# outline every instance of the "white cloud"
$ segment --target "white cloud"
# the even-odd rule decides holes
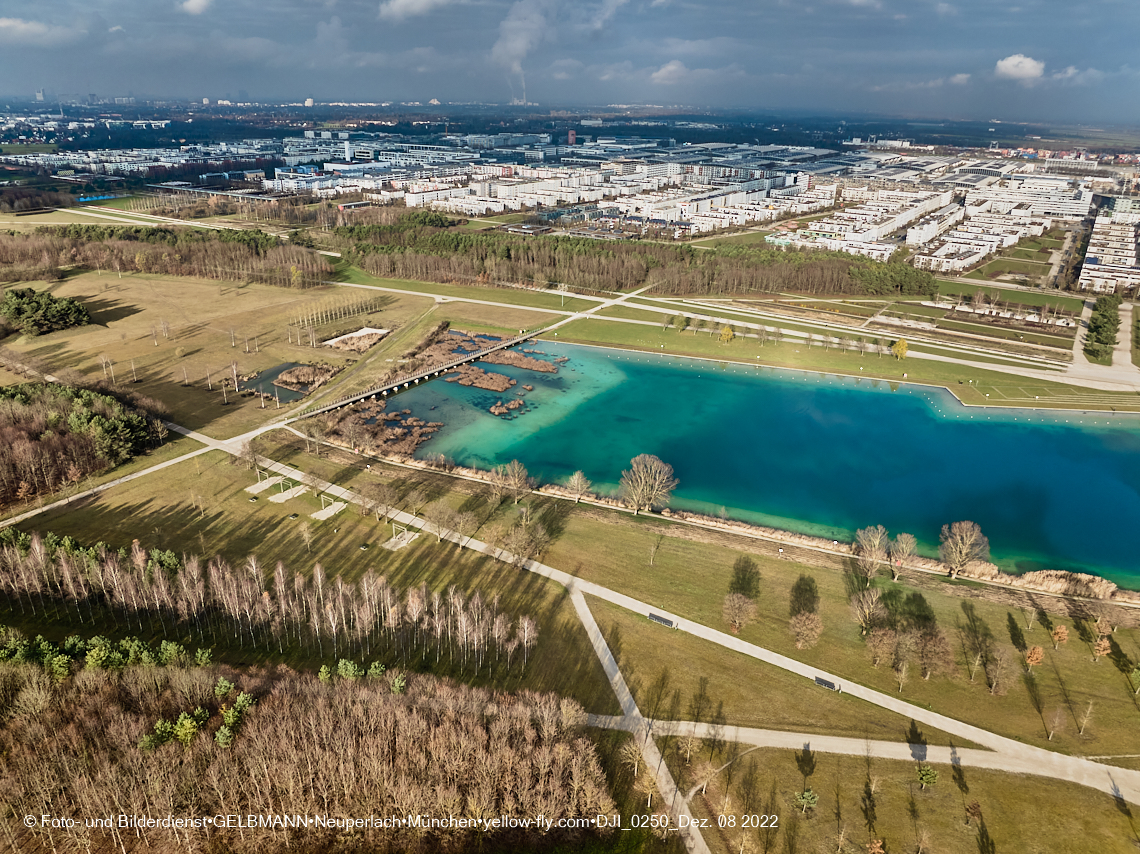
[[[995,75],[1001,78],[1026,82],[1030,82],[1040,79],[1044,73],[1045,63],[1019,53],[1007,57],[998,61],[995,67]]]
[[[865,8],[880,9],[882,8],[882,4],[881,0],[846,0],[846,2],[853,6]]]
[[[17,18],[0,18],[0,44],[33,45],[52,46],[72,41],[84,34],[82,30],[54,26],[37,21],[33,21]]]
[[[689,69],[679,60],[672,60],[661,67],[650,75],[651,82],[661,85],[673,85],[681,82],[690,75]]]
[[[956,85],[964,85],[969,82],[971,75],[968,73],[960,73],[951,76],[948,80],[949,83]]]
[[[188,14],[195,15],[199,15],[205,12],[211,4],[213,0],[185,0],[180,5],[180,9]]]
[[[629,0],[603,0],[602,4],[593,16],[591,23],[595,29],[599,29],[603,26],[610,20],[620,7],[626,4]]]
[[[958,9],[950,3],[942,2],[937,3],[935,8],[937,13],[942,16],[950,16],[958,14]]]
[[[441,7],[451,4],[454,0],[385,0],[379,6],[379,16],[384,19],[399,21],[412,17],[427,14]]]

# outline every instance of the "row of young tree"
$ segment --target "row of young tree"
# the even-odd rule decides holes
[[[62,680],[53,679],[38,663],[0,664],[0,786],[8,808],[0,819],[7,844],[15,851],[169,850],[402,852],[463,851],[489,845],[496,850],[542,850],[587,844],[594,831],[448,827],[448,817],[580,819],[613,812],[614,806],[593,745],[579,734],[586,715],[575,702],[527,692],[514,696],[467,688],[427,676],[414,676],[398,695],[384,679],[319,679],[282,668],[241,673],[217,666],[84,668]],[[83,820],[118,815],[199,820],[182,826],[131,826]],[[216,815],[267,816],[269,821],[225,826],[201,820]],[[345,826],[346,819],[399,817],[396,826]],[[22,822],[24,815],[76,819],[75,824]]]
[[[536,622],[528,615],[511,616],[500,609],[497,597],[486,601],[477,589],[469,595],[453,584],[445,591],[430,591],[425,584],[402,591],[368,569],[355,583],[328,577],[319,562],[310,574],[294,573],[279,562],[269,574],[252,554],[240,568],[216,557],[204,565],[197,557],[156,550],[148,554],[136,541],[128,554],[115,553],[102,546],[85,549],[35,535],[7,535],[0,558],[0,590],[24,619],[62,619],[92,626],[109,622],[119,630],[158,633],[165,637],[189,637],[202,646],[224,643],[243,649],[298,650],[320,657],[387,658],[409,664],[438,664],[442,657],[464,673],[526,666],[540,633]]]
[[[0,388],[0,504],[29,501],[36,496],[47,494],[69,484],[74,485],[88,475],[120,464],[162,441],[167,431],[159,420],[108,395],[93,390],[46,383],[27,383]]]
[[[58,280],[65,268],[80,266],[101,272],[134,272],[197,277],[228,281],[251,281],[290,287],[309,287],[325,281],[334,271],[328,260],[309,248],[281,243],[276,238],[256,230],[210,230],[135,226],[74,226],[42,227],[29,234],[0,233],[0,275],[9,280]]]
[[[333,231],[352,260],[377,276],[475,283],[520,283],[542,287],[553,281],[586,290],[614,290],[651,285],[657,294],[800,292],[804,293],[927,294],[935,287],[932,273],[916,270],[901,260],[885,263],[857,259],[844,253],[762,247],[732,246],[697,252],[690,247],[648,242],[608,242],[569,238],[547,238],[499,233],[477,234],[448,228],[455,223],[438,214],[417,212],[383,225],[347,226]]]

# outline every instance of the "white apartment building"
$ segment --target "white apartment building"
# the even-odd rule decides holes
[[[958,273],[977,265],[990,256],[1026,237],[1039,236],[1051,227],[1051,220],[1031,216],[1024,208],[1016,214],[994,214],[988,212],[990,205],[985,201],[964,207],[965,218],[954,228],[944,233],[939,240],[911,258],[915,268],[944,273]]]
[[[823,240],[832,240],[866,242],[876,242],[902,228],[913,221],[948,205],[953,197],[952,191],[936,192],[909,192],[889,190],[877,190],[873,200],[868,200],[855,207],[838,212],[827,218],[811,223],[806,230],[807,236]],[[845,187],[844,196],[848,193]]]
[[[1094,225],[1078,284],[1081,289],[1101,293],[1132,292],[1140,288],[1140,250],[1137,225],[1133,223],[1115,221],[1111,215],[1103,215],[1098,217]]]
[[[963,206],[956,203],[951,203],[918,221],[907,230],[906,239],[907,246],[921,246],[931,241],[960,221],[965,217],[965,210]]]
[[[1055,182],[1044,183],[1029,178],[1019,181],[1010,181],[1007,186],[993,186],[969,190],[966,199],[967,206],[980,201],[990,201],[990,211],[1007,214],[1017,208],[1027,209],[1032,215],[1067,220],[1081,220],[1089,216],[1093,203],[1093,192],[1085,187],[1072,188],[1068,186],[1058,186]]]

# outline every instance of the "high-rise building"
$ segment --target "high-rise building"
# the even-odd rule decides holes
[[[314,107],[314,98],[306,98],[304,102],[304,107]]]
[[[569,130],[567,144],[571,146],[576,145],[577,136],[576,131],[572,129],[573,130]]]

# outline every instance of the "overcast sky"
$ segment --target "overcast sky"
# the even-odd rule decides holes
[[[0,95],[28,95],[42,86],[57,93],[221,98],[245,89],[253,99],[507,101],[518,96],[545,105],[644,104],[871,112],[963,118],[1140,123],[1139,0],[606,0],[82,0],[0,0]]]

